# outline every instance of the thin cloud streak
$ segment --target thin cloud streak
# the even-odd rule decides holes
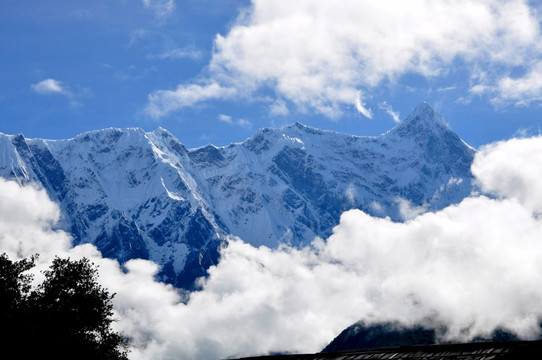
[[[400,114],[396,111],[394,111],[391,105],[384,101],[385,102],[380,103],[379,106],[380,109],[385,111],[388,115],[390,115],[395,123],[399,123],[401,121],[400,118]]]

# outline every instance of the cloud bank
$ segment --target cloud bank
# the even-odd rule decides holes
[[[14,258],[40,252],[40,262],[45,262],[54,255],[87,256],[100,266],[101,282],[115,294],[116,328],[133,338],[131,359],[211,359],[267,353],[272,351],[313,352],[320,350],[346,327],[361,319],[367,322],[396,321],[405,325],[446,326],[445,339],[460,341],[490,334],[497,327],[508,329],[526,340],[539,336],[542,313],[542,222],[541,216],[542,190],[539,180],[542,174],[542,136],[498,143],[482,148],[476,156],[472,169],[481,189],[486,195],[474,194],[460,203],[437,212],[420,214],[402,223],[393,222],[387,218],[376,218],[357,210],[345,212],[328,240],[315,239],[311,246],[300,249],[284,246],[278,249],[257,248],[235,238],[223,249],[220,263],[209,270],[209,277],[201,282],[201,290],[190,294],[190,299],[185,304],[177,290],[152,278],[158,266],[145,260],[131,260],[126,265],[126,272],[122,272],[115,261],[101,258],[93,246],[86,245],[70,248],[68,235],[53,228],[58,218],[58,209],[41,190],[0,179],[0,248]]]
[[[370,110],[363,106],[364,98],[377,86],[384,84],[396,84],[403,75],[416,74],[427,78],[446,76],[452,68],[459,68],[472,76],[470,94],[485,95],[496,104],[525,104],[542,99],[542,88],[540,84],[542,45],[539,19],[534,8],[525,0],[476,0],[440,1],[416,0],[405,2],[400,0],[372,1],[344,0],[339,3],[332,0],[267,1],[253,0],[250,6],[243,10],[226,35],[216,35],[212,58],[200,82],[180,84],[175,90],[160,90],[151,94],[148,103],[149,114],[156,118],[166,115],[170,112],[203,101],[251,97],[260,90],[267,90],[272,93],[273,102],[279,101],[302,112],[315,112],[334,118],[339,118],[347,105],[370,118]],[[483,80],[474,75],[481,71],[486,75]],[[210,91],[212,86],[229,91]],[[520,68],[520,75],[511,75],[513,70],[517,73]]]

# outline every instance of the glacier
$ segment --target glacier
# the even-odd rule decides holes
[[[230,236],[236,236],[253,245],[275,248],[283,244],[305,247],[316,237],[327,238],[338,223],[342,212],[356,207],[374,216],[389,217],[395,221],[407,221],[411,212],[434,211],[459,202],[471,193],[474,185],[470,168],[476,151],[455,134],[441,116],[428,104],[422,102],[399,125],[379,136],[357,136],[316,129],[299,123],[278,128],[265,128],[243,142],[218,147],[210,145],[188,150],[175,136],[161,127],[149,133],[137,128],[120,129],[112,128],[87,132],[66,140],[29,139],[21,135],[0,134],[0,176],[23,184],[34,183],[45,189],[50,197],[60,205],[62,215],[58,226],[72,235],[74,243],[94,243],[104,256],[118,259],[122,263],[134,258],[149,259],[161,265],[160,279],[182,288],[193,289],[195,279],[206,274],[207,269],[218,262],[221,248]]]

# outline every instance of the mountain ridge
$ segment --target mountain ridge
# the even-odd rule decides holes
[[[218,261],[220,245],[232,234],[255,246],[275,247],[283,243],[304,247],[317,236],[325,238],[330,235],[342,212],[356,207],[376,216],[388,216],[397,221],[405,221],[404,204],[429,210],[439,209],[463,199],[472,189],[470,167],[475,151],[461,140],[429,105],[420,103],[403,122],[381,136],[359,136],[318,129],[299,123],[290,124],[278,129],[264,128],[244,141],[220,147],[210,145],[188,149],[170,132],[160,127],[150,133],[139,128],[91,130],[66,140],[25,139],[23,135],[0,135],[0,176],[23,183],[36,182],[45,188],[51,198],[60,204],[62,215],[59,227],[72,234],[75,243],[91,242],[106,256],[116,258],[123,262],[136,257],[150,259],[161,265],[160,278],[181,287],[190,288],[195,278],[204,275],[208,267]]]

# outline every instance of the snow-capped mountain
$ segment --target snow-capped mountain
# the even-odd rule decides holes
[[[146,258],[162,264],[162,278],[179,286],[187,287],[218,259],[218,248],[228,235],[235,235],[252,244],[275,247],[282,243],[306,245],[316,236],[327,237],[338,223],[341,212],[354,207],[372,214],[403,221],[410,211],[439,209],[458,202],[470,193],[472,186],[470,168],[475,151],[461,140],[429,105],[424,103],[417,106],[401,124],[379,137],[360,137],[315,129],[298,123],[278,129],[263,129],[246,141],[223,147],[208,146],[188,150],[172,134],[161,128],[149,133],[139,129],[107,129],[88,132],[68,140],[25,139],[23,135],[0,135],[0,176],[23,183],[36,182],[42,185],[53,199],[59,202],[62,212],[61,227],[73,235],[75,243],[88,242],[96,244],[104,255],[124,261],[133,258]]]

